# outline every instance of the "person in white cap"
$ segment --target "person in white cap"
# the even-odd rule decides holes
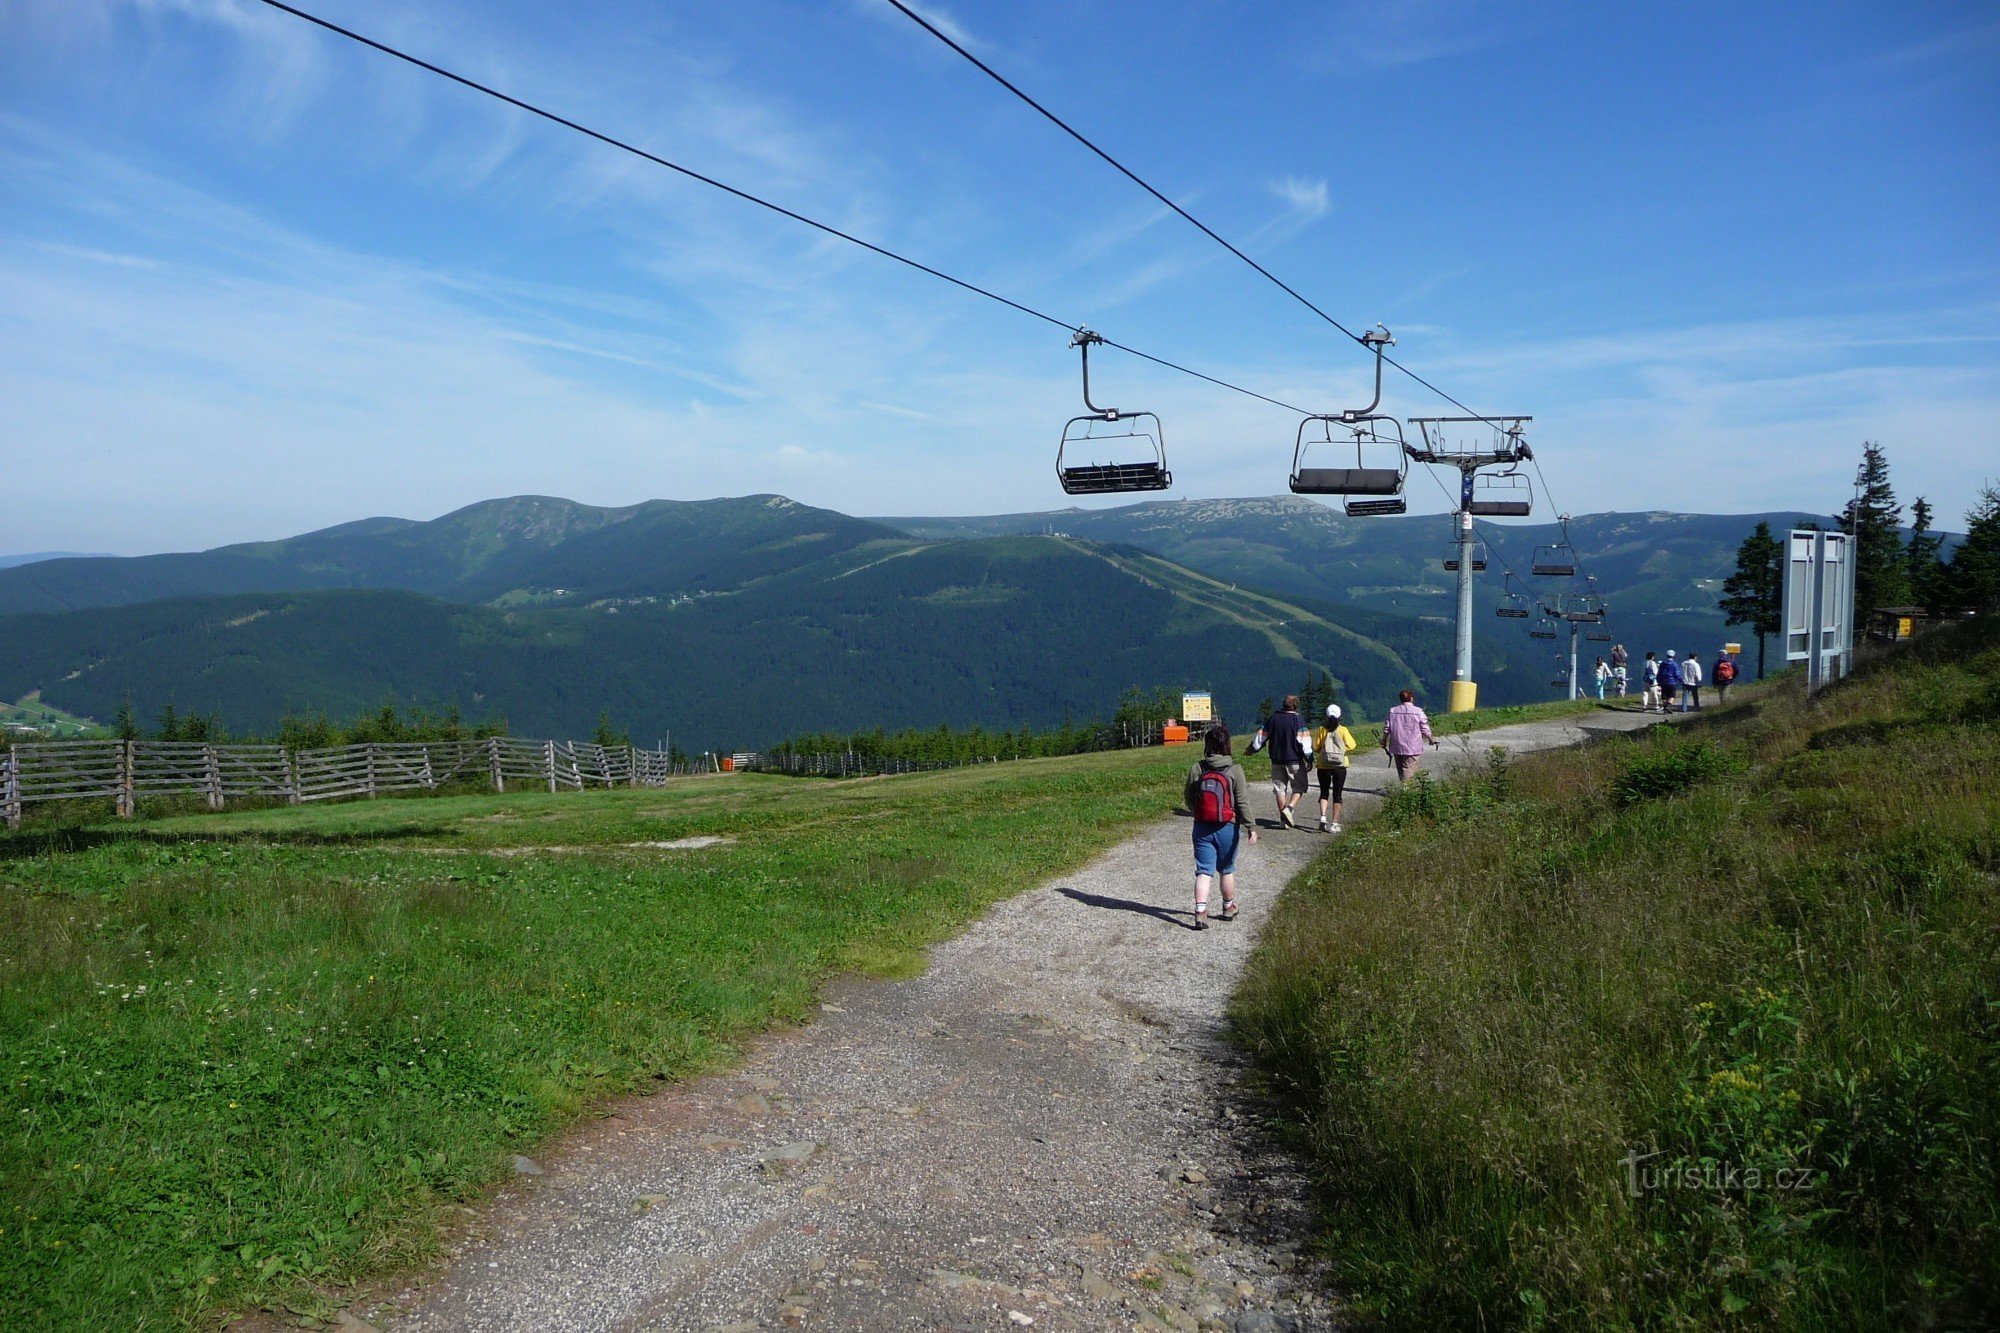
[[[1312,734],[1314,764],[1320,791],[1320,832],[1340,834],[1344,786],[1355,741],[1350,731],[1341,723],[1342,711],[1338,705],[1330,704],[1326,707],[1325,720]]]

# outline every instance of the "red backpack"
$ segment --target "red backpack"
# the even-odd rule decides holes
[[[1233,823],[1236,817],[1233,795],[1233,785],[1227,770],[1204,769],[1198,780],[1198,790],[1194,813],[1197,820],[1214,823]]]
[[[1713,677],[1716,684],[1720,685],[1732,682],[1736,674],[1736,666],[1732,659],[1725,658],[1716,664],[1713,670]]]

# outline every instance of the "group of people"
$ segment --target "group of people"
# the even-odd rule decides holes
[[[1238,912],[1234,873],[1238,851],[1245,840],[1254,844],[1258,830],[1248,811],[1246,777],[1233,752],[1229,729],[1218,720],[1204,733],[1204,755],[1190,769],[1183,792],[1194,818],[1195,900],[1194,929],[1207,929],[1211,886],[1219,881],[1222,903],[1216,919],[1231,922]],[[1279,823],[1287,829],[1299,827],[1294,813],[1316,776],[1319,790],[1319,831],[1340,834],[1345,784],[1357,743],[1337,704],[1328,704],[1322,722],[1310,727],[1299,710],[1299,697],[1292,695],[1259,727],[1248,752],[1270,751],[1271,783]],[[1438,746],[1426,714],[1406,689],[1385,720],[1382,743],[1402,781],[1416,776],[1424,744]]]
[[[1726,702],[1727,690],[1738,674],[1734,658],[1727,653],[1716,653],[1713,668],[1705,673],[1697,653],[1691,652],[1681,659],[1673,649],[1668,649],[1663,660],[1649,650],[1637,670],[1642,691],[1642,712],[1688,711],[1701,709],[1701,690],[1705,682],[1712,683],[1720,700]],[[1597,657],[1594,672],[1597,699],[1604,700],[1610,690],[1617,697],[1627,697],[1630,673],[1628,652],[1623,644],[1615,644],[1609,659]]]

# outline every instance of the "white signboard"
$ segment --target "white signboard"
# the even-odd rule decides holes
[[[1851,665],[1854,623],[1854,574],[1850,536],[1843,533],[1793,529],[1788,535],[1783,587],[1783,616],[1786,661],[1807,663],[1808,691],[1813,693],[1830,680],[1846,675]]]

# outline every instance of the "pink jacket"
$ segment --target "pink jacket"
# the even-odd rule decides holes
[[[1426,712],[1413,703],[1399,703],[1390,710],[1386,719],[1384,735],[1386,747],[1392,755],[1409,756],[1420,754],[1424,742],[1434,740]]]

